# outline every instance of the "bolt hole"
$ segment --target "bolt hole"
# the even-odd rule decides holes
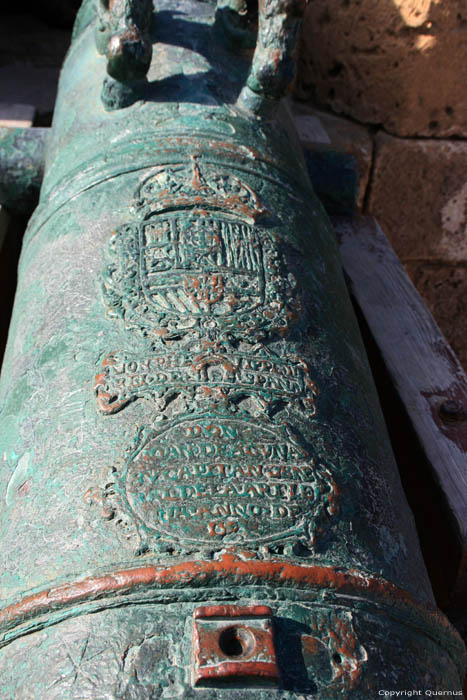
[[[467,417],[467,413],[461,403],[457,401],[453,400],[445,400],[439,408],[439,412],[442,419],[447,422],[454,421],[464,421]]]
[[[338,653],[334,653],[332,656],[333,661],[337,664],[341,664],[342,662],[342,658],[340,654]]]
[[[226,656],[233,657],[239,657],[249,655],[255,646],[255,642],[251,633],[246,629],[239,627],[229,627],[222,632],[219,638],[219,646],[221,650]]]

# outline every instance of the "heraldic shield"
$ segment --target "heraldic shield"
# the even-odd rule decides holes
[[[269,330],[284,334],[297,311],[297,303],[293,291],[293,279],[285,274],[277,236],[270,226],[259,225],[267,211],[249,185],[231,174],[219,172],[209,164],[199,165],[195,156],[191,162],[159,168],[144,181],[136,193],[132,209],[136,218],[114,231],[109,248],[114,261],[107,269],[104,281],[104,293],[111,315],[123,317],[127,327],[158,337],[170,333],[185,333],[201,327],[241,333],[242,337],[260,335]]]
[[[163,217],[159,216],[139,226],[140,270],[141,284],[147,303],[157,312],[171,311],[179,314],[224,316],[237,312],[249,312],[264,303],[264,265],[262,251],[258,238],[251,226],[242,222],[227,219],[224,212],[221,219],[206,215],[205,211],[193,210],[187,218],[186,211]]]

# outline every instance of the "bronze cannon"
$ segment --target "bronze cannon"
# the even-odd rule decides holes
[[[17,700],[105,700],[293,698],[370,700],[396,690],[460,691],[465,661],[462,641],[435,605],[342,274],[333,229],[311,187],[291,119],[281,100],[293,76],[293,47],[303,3],[291,0],[227,1],[176,0],[92,2],[84,0],[62,72],[39,204],[29,223],[21,257],[18,290],[1,383],[1,525],[0,696]]]

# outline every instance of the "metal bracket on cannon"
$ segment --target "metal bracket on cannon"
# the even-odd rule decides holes
[[[249,75],[238,99],[238,108],[257,116],[268,117],[274,111],[281,98],[285,96],[293,80],[295,71],[294,48],[300,20],[305,8],[306,0],[258,0],[258,25],[256,46],[254,42],[254,33],[243,31],[232,22],[225,23],[225,12],[228,18],[234,17],[241,21],[249,10],[246,0],[218,0],[218,16],[222,16],[227,35],[232,33],[231,40],[240,46],[245,43],[243,35],[247,36],[246,45],[255,47]],[[114,110],[129,106],[142,97],[152,56],[151,27],[153,9],[152,0],[96,0],[98,20],[96,35],[96,44],[98,51],[107,57],[107,75],[104,81],[101,95],[105,110]]]
[[[279,674],[274,647],[274,635],[271,609],[263,605],[242,606],[230,605],[202,606],[194,610],[193,650],[194,657],[193,680],[194,686],[276,686],[279,681]]]

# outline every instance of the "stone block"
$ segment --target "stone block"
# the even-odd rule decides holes
[[[405,263],[405,268],[434,317],[441,330],[457,355],[463,367],[467,369],[467,317],[465,303],[467,296],[467,261],[465,265],[433,264],[423,262],[415,263]]]
[[[436,262],[442,261],[458,264],[467,264],[467,142],[442,140],[408,140],[391,137],[381,132],[375,137],[375,160],[367,211],[375,216],[403,262],[429,261]]]
[[[308,5],[302,29],[297,94],[303,99],[311,98],[337,112],[347,114],[364,123],[382,124],[387,131],[402,136],[427,136],[442,137],[467,135],[467,101],[462,86],[467,84],[467,4],[463,0],[359,0],[315,0]]]
[[[357,207],[362,208],[370,174],[373,149],[373,140],[368,129],[347,119],[333,115],[303,103],[290,99],[289,105],[292,112],[296,128],[303,148],[315,152],[348,154],[355,158],[358,174],[358,186]]]

